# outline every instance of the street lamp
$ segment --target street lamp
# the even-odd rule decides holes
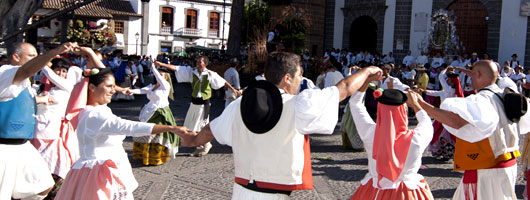
[[[136,56],[138,52],[138,41],[140,36],[138,32],[135,34],[136,44],[136,54],[135,52]]]

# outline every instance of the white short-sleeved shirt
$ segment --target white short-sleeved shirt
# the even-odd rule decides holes
[[[212,89],[219,89],[225,85],[226,81],[225,79],[224,79],[215,72],[208,69],[206,69],[201,73],[199,74],[198,70],[189,66],[176,66],[175,75],[178,82],[187,82],[191,83],[193,80],[193,74],[195,74],[198,78],[199,76],[199,81],[202,81],[202,77],[204,76],[208,76],[208,80],[210,81],[210,85]],[[202,96],[200,92],[199,93],[198,91],[197,98],[203,97]]]
[[[11,99],[16,97],[25,89],[31,86],[29,79],[27,79],[16,84],[12,83],[14,78],[17,71],[21,66],[5,65],[3,65],[0,69],[0,102],[7,101],[11,100]],[[30,90],[31,93],[34,90]]]
[[[337,87],[333,86],[321,90],[317,89],[311,89],[302,91],[299,95],[296,95],[295,112],[295,130],[301,134],[332,134],[338,119],[339,92]],[[232,146],[232,138],[233,132],[232,125],[236,116],[241,114],[237,111],[242,99],[238,98],[227,107],[225,109],[221,115],[210,122],[210,127],[214,136],[219,143]],[[287,96],[290,94],[284,94],[281,96]],[[283,93],[283,90],[279,90]]]

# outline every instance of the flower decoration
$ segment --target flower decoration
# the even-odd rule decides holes
[[[380,88],[379,88],[373,92],[373,94],[374,98],[378,98],[382,96],[384,89]]]

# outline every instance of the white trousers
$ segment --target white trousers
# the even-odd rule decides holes
[[[517,175],[517,165],[506,168],[485,169],[477,170],[477,199],[482,200],[508,200],[517,199],[515,192],[515,186]],[[465,200],[465,191],[463,182],[461,181],[453,197],[453,200]]]
[[[234,183],[232,198],[232,200],[288,200],[290,196],[283,194],[275,194],[258,192],[250,190],[247,189],[236,183]]]

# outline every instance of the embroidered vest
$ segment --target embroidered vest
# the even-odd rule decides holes
[[[517,124],[509,121],[504,113],[504,111],[500,99],[492,96],[495,94],[488,92],[476,94],[479,95],[487,96],[490,100],[499,114],[499,123],[496,129],[492,135],[485,139],[475,143],[470,143],[466,141],[456,138],[454,161],[454,170],[466,170],[487,169],[496,165],[500,162],[509,160],[520,156],[518,145],[519,141],[518,136]]]
[[[0,102],[0,138],[7,139],[31,139],[33,138],[36,121],[34,114],[36,113],[35,106],[35,101],[30,93],[28,88],[26,88],[16,97],[8,101]]]
[[[210,99],[212,95],[212,91],[209,80],[209,74],[208,72],[208,76],[202,76],[202,80],[200,82],[199,79],[195,74],[193,74],[192,87],[192,96],[193,98],[197,98],[199,91],[201,94],[201,98],[204,100]]]

